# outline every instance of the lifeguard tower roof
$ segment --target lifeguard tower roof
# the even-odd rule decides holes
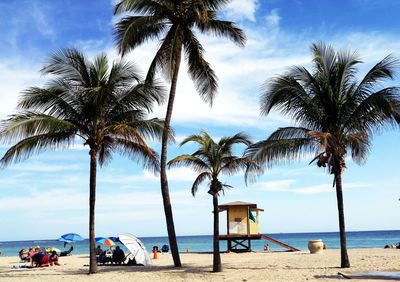
[[[238,201],[233,201],[235,202],[230,202],[225,204],[219,205],[219,210],[221,211],[226,210],[229,208],[233,207],[237,207],[241,206],[244,207],[248,207],[253,210],[265,211],[262,209],[257,208],[257,204],[248,202]]]

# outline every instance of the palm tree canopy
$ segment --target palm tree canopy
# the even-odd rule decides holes
[[[155,81],[142,83],[134,65],[123,61],[113,62],[111,67],[105,54],[101,54],[92,61],[88,61],[83,54],[75,49],[67,49],[53,54],[40,72],[54,77],[43,88],[37,87],[31,87],[24,91],[18,105],[18,112],[2,123],[1,138],[6,142],[17,142],[6,153],[0,162],[3,166],[15,161],[25,159],[34,154],[50,149],[65,148],[72,144],[77,136],[84,140],[84,144],[96,151],[101,165],[110,160],[112,151],[116,151],[122,154],[144,162],[145,168],[158,169],[158,156],[146,143],[146,138],[160,138],[163,128],[163,121],[159,119],[146,119],[147,114],[152,110],[153,104],[162,102],[164,98],[164,91]]]
[[[199,174],[192,186],[192,194],[195,195],[200,184],[207,180],[217,182],[217,191],[209,191],[210,194],[218,193],[231,186],[222,183],[217,180],[220,174],[228,175],[232,175],[236,174],[242,170],[245,170],[245,176],[246,182],[249,177],[254,176],[261,171],[261,170],[257,163],[252,159],[248,157],[243,157],[235,156],[233,150],[233,146],[237,144],[243,144],[247,146],[251,144],[250,138],[245,133],[239,133],[233,136],[220,138],[219,142],[215,142],[207,132],[203,131],[197,135],[192,135],[186,138],[181,142],[181,146],[189,142],[197,143],[199,149],[192,154],[179,156],[173,159],[168,163],[168,167],[186,166],[190,167]]]
[[[290,127],[280,128],[271,134],[268,139],[254,144],[248,148],[247,154],[268,165],[281,161],[297,159],[311,153],[315,154],[314,160],[318,166],[328,166],[330,173],[341,171],[345,168],[344,158],[349,150],[355,163],[361,164],[365,161],[369,151],[373,134],[389,127],[396,127],[400,121],[400,92],[398,87],[381,87],[385,81],[393,79],[398,62],[393,56],[389,55],[370,69],[360,81],[357,76],[358,67],[361,62],[355,53],[343,50],[337,52],[330,46],[320,43],[311,45],[313,56],[313,67],[311,71],[301,66],[292,67],[286,74],[278,76],[265,84],[261,98],[261,113],[266,115],[272,110],[276,110],[289,117],[296,123],[297,127]]]
[[[163,70],[169,80],[171,79],[177,58],[183,48],[189,72],[202,99],[211,104],[217,89],[217,78],[209,63],[204,58],[204,48],[195,34],[195,30],[205,33],[210,33],[216,36],[228,38],[240,46],[244,45],[246,39],[244,33],[232,22],[219,19],[216,11],[230,1],[226,0],[185,0],[181,1],[171,0],[123,0],[115,6],[115,14],[134,14],[134,16],[125,15],[116,25],[115,34],[119,51],[123,54],[149,40],[160,39],[160,46],[149,68],[148,78],[152,79],[158,70]]]

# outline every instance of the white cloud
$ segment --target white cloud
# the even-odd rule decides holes
[[[258,1],[256,0],[233,0],[226,6],[225,10],[228,17],[229,18],[242,19],[246,19],[251,21],[255,21],[256,20],[255,15],[258,3]]]
[[[58,164],[33,161],[33,162],[26,163],[28,162],[23,163],[19,163],[10,167],[9,170],[28,172],[53,172],[68,171],[68,172],[72,171],[81,170],[82,168],[81,164],[76,163],[74,164]]]
[[[134,174],[130,175],[125,171],[113,171],[106,173],[99,173],[98,178],[98,183],[115,184],[123,185],[125,187],[137,186],[138,185],[142,186],[158,184],[159,182],[159,176],[154,174],[149,171],[145,170],[138,174]],[[173,168],[168,170],[168,180],[172,182],[193,182],[197,176],[195,172],[189,168],[185,167],[181,167],[177,168]]]
[[[52,38],[56,35],[56,32],[48,21],[47,18],[49,17],[43,12],[46,10],[44,6],[39,6],[37,2],[33,2],[33,4],[31,12],[35,23],[38,30],[42,35],[47,37]]]
[[[280,27],[280,20],[282,19],[279,14],[278,11],[278,9],[272,9],[270,13],[266,16],[266,21],[268,30],[274,35],[276,36],[277,33],[279,33]]]
[[[26,63],[19,59],[15,58],[8,59],[4,57],[0,63],[0,86],[1,84],[0,93],[0,118],[3,118],[7,115],[13,113],[17,104],[18,98],[21,92],[28,87],[36,85],[43,81],[38,72],[40,68],[38,65]]]
[[[104,46],[104,40],[101,40],[89,39],[87,40],[78,40],[73,43],[74,48],[76,48],[85,52],[89,52],[93,53],[94,51],[97,53],[103,51],[101,50]]]
[[[262,190],[266,191],[275,192],[289,192],[299,194],[317,194],[322,193],[335,192],[335,190],[332,186],[332,184],[321,184],[302,187],[297,188],[295,184],[297,180],[291,179],[283,179],[285,180],[272,181],[258,182],[255,186]],[[345,184],[344,189],[361,188],[371,187],[371,183],[355,182]]]
[[[278,10],[274,9],[266,16],[267,26],[261,25],[257,27],[243,25],[248,37],[248,42],[245,48],[240,48],[225,39],[217,39],[207,36],[199,36],[207,52],[206,57],[219,77],[219,90],[212,109],[203,102],[197,93],[191,80],[187,74],[187,65],[182,64],[172,120],[172,125],[181,124],[191,124],[196,130],[211,124],[224,127],[231,126],[243,128],[253,128],[265,130],[290,124],[287,119],[276,113],[272,113],[267,117],[259,117],[259,97],[261,85],[269,78],[284,71],[288,67],[294,65],[308,65],[312,59],[309,50],[310,38],[305,34],[294,34],[289,31],[281,30],[279,26],[280,18]],[[13,112],[19,92],[27,86],[36,85],[44,80],[37,72],[39,67],[24,67],[24,64],[17,64],[19,69],[11,68],[12,62],[6,64],[0,64],[0,82],[2,86],[0,97],[4,102],[0,105],[0,114],[5,115]],[[395,50],[400,49],[400,42],[388,35],[375,33],[368,34],[364,33],[351,32],[347,34],[333,35],[328,42],[338,46],[344,46],[359,50],[361,57],[368,61],[374,61]],[[143,74],[154,55],[158,42],[151,42],[144,45],[129,54],[126,59],[139,65]],[[81,44],[87,49],[88,55],[93,56],[98,52],[99,43],[89,39]],[[153,116],[165,117],[165,106],[155,108]],[[107,52],[110,58],[117,58],[118,55],[114,48],[109,48]],[[274,34],[273,29],[280,32]]]

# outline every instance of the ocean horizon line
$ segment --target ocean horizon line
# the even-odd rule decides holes
[[[338,231],[311,231],[307,232],[275,232],[271,233],[267,232],[260,232],[260,234],[277,235],[284,235],[315,234],[335,234],[340,232]],[[0,243],[17,242],[31,242],[31,241],[35,242],[56,241],[58,238],[46,239],[32,239],[10,240],[0,240]],[[345,233],[353,233],[374,232],[400,232],[400,229],[386,229],[380,230],[350,230]],[[168,235],[148,236],[137,236],[134,234],[138,238],[142,239],[153,238],[151,239],[164,238],[168,238]],[[180,238],[185,237],[205,237],[214,236],[211,234],[199,234],[195,235],[176,235]],[[119,234],[130,233],[128,232],[122,232]],[[84,240],[89,240],[89,238],[84,238]],[[113,235],[109,236],[110,237]],[[103,236],[98,236],[101,237]]]

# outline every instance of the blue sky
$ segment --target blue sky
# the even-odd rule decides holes
[[[258,101],[261,84],[293,65],[310,65],[309,45],[321,39],[337,48],[356,50],[365,63],[361,66],[360,75],[366,72],[368,68],[390,53],[400,56],[400,27],[396,21],[400,8],[398,1],[359,0],[333,1],[234,0],[222,12],[222,16],[236,21],[245,31],[249,39],[245,48],[240,48],[225,40],[204,36],[200,37],[207,51],[206,56],[220,78],[219,93],[212,110],[202,102],[195,92],[193,85],[182,66],[172,124],[176,131],[178,141],[202,129],[207,130],[216,138],[244,131],[251,135],[254,141],[264,138],[277,127],[289,125],[290,121],[276,113],[260,118]],[[13,112],[20,92],[27,87],[43,85],[47,79],[37,72],[50,53],[64,47],[78,47],[91,56],[103,51],[111,58],[118,57],[113,45],[112,28],[116,20],[112,15],[113,1],[18,1],[0,1],[0,118],[4,118]],[[0,240],[40,239],[55,238],[66,232],[75,232],[88,236],[88,178],[89,158],[87,149],[77,142],[72,149],[42,154],[29,160],[0,171],[0,199],[1,227]],[[235,187],[219,199],[221,203],[237,200],[255,202],[265,210],[261,219],[261,231],[266,233],[285,232],[338,231],[336,199],[331,176],[321,169],[308,165],[308,159],[301,162],[282,165],[267,171],[256,183],[245,187],[242,175],[223,179]],[[98,186],[96,220],[97,235],[104,236],[127,232],[143,236],[167,235],[158,178],[130,161],[115,155],[113,162],[98,171]],[[374,138],[372,151],[366,164],[360,167],[348,160],[344,181],[345,215],[348,230],[371,230],[400,229],[398,217],[400,210],[398,164],[400,157],[399,132],[380,133]],[[189,190],[196,175],[187,168],[168,171],[177,235],[212,234],[212,200],[204,186],[194,199]],[[134,61],[145,72],[156,48],[156,41],[144,45],[128,55],[127,59]],[[194,148],[189,145],[182,148],[171,144],[169,156],[191,152]],[[152,115],[164,117],[165,108],[159,106]],[[153,148],[160,150],[160,144],[152,141]],[[4,153],[7,146],[2,145],[0,153]],[[221,224],[221,232],[225,232],[225,224]]]

